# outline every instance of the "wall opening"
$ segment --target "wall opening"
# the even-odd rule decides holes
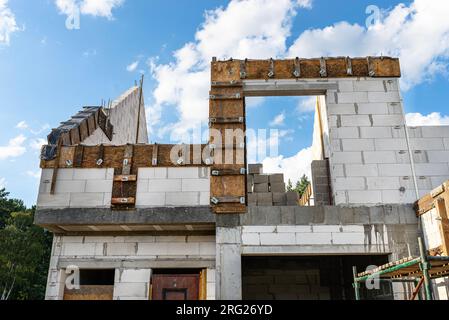
[[[115,275],[115,269],[80,269],[80,288],[78,291],[77,289],[69,290],[65,286],[64,296],[64,300],[113,300],[114,285]]]
[[[244,300],[355,300],[354,290],[352,286],[353,279],[352,266],[357,266],[361,271],[369,265],[381,265],[388,262],[388,256],[316,256],[294,257],[242,257],[242,287]],[[363,300],[393,300],[391,284],[382,282],[379,290],[367,290],[363,284],[361,290]]]
[[[322,205],[332,205],[332,198],[330,188],[329,170],[326,151],[328,147],[326,102],[324,96],[296,96],[246,97],[247,135],[247,154],[249,166],[248,183],[248,204],[262,206],[269,205],[271,197],[271,205],[301,205],[305,206]],[[285,195],[289,191],[295,191],[299,194],[295,200],[294,194]],[[283,174],[282,178],[277,175],[271,180],[271,174]],[[263,164],[259,168],[251,164]],[[261,173],[270,177],[257,176]],[[306,181],[310,182],[308,188]]]

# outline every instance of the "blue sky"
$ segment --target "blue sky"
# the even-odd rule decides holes
[[[145,73],[145,93],[150,140],[162,143],[171,141],[171,134],[184,135],[207,118],[207,100],[209,80],[209,63],[212,56],[223,58],[318,57],[324,55],[348,55],[352,56],[381,54],[400,56],[404,74],[402,86],[406,111],[412,124],[449,124],[447,105],[449,99],[447,69],[449,50],[448,0],[416,0],[412,1],[364,0],[251,0],[229,1],[207,0],[184,1],[156,0],[0,0],[0,185],[5,185],[14,197],[23,198],[29,206],[36,201],[39,171],[39,147],[49,130],[68,118],[84,105],[98,105],[102,99],[108,100],[117,97]],[[268,170],[284,171],[292,179],[306,171],[307,148],[311,145],[313,121],[310,99],[293,97],[249,100],[248,119],[249,127],[281,130],[280,156],[265,161]],[[375,27],[366,26],[366,7],[376,5],[382,11]],[[66,29],[66,20],[74,8],[80,8],[80,29]]]

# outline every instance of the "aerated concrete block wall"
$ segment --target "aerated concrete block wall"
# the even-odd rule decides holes
[[[206,206],[210,204],[210,169],[205,167],[196,167],[192,168],[140,168],[138,174],[136,207],[155,207],[178,206]]]
[[[365,205],[411,203],[417,200],[413,182],[409,153],[406,142],[402,100],[400,95],[398,79],[378,78],[361,78],[353,80],[349,79],[337,80],[338,90],[328,90],[326,98],[328,114],[330,159],[333,195],[336,205]],[[449,127],[424,127],[422,128],[410,128],[411,146],[415,162],[420,197],[449,178],[448,155]]]
[[[111,108],[108,110],[111,123],[114,127],[114,133],[112,141],[109,140],[100,128],[99,128],[89,137],[82,142],[84,145],[93,146],[102,144],[117,145],[122,145],[140,143],[147,143],[149,142],[147,130],[144,99],[142,93],[142,102],[140,106],[140,122],[138,120],[140,89],[139,87],[132,87],[124,93],[117,99],[113,102]],[[138,121],[139,123],[139,136],[137,140],[136,139]]]
[[[54,195],[50,194],[53,169],[43,169],[42,172],[37,203],[38,209],[86,208],[106,208],[111,206],[112,189],[113,183],[114,169],[58,169],[55,191]]]
[[[46,299],[59,300],[63,298],[65,279],[65,269],[69,266],[77,266],[81,269],[115,269],[114,300],[148,300],[150,279],[153,269],[178,268],[195,268],[207,269],[207,299],[215,299],[215,263],[216,251],[215,236],[88,236],[55,236],[54,238],[47,286]]]

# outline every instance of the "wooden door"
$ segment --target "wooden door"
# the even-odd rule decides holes
[[[173,275],[157,274],[152,276],[152,300],[199,300],[199,274],[181,274]]]

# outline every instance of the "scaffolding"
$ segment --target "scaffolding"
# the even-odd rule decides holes
[[[357,267],[353,265],[353,271],[354,281],[353,285],[355,292],[355,296],[356,300],[361,300],[360,288],[362,283],[369,281],[406,282],[411,282],[415,283],[415,288],[409,300],[415,300],[423,286],[425,291],[425,300],[434,300],[432,284],[432,280],[442,278],[449,276],[449,256],[432,256],[428,255],[421,238],[418,238],[419,249],[420,253],[420,257],[410,257],[386,264],[377,268],[360,273],[357,273]]]

